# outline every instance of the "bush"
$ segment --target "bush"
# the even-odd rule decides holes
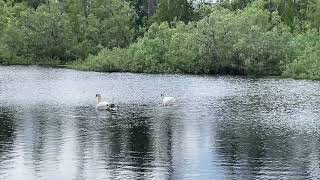
[[[304,79],[315,79],[320,80],[320,58],[319,60],[320,54],[320,36],[316,33],[312,32],[308,32],[308,33],[300,35],[293,39],[290,43],[290,51],[289,58],[294,60],[292,62],[287,65],[285,70],[283,74],[283,76]]]
[[[72,63],[70,67],[77,69],[88,71],[110,72],[124,71],[127,67],[127,60],[128,58],[126,49],[115,48],[111,50],[106,48],[102,50],[99,54],[95,56],[91,55],[86,59],[86,61],[79,60],[73,63]]]
[[[105,49],[96,56],[89,56],[82,64],[78,62],[73,67],[84,70],[107,71],[125,71],[151,73],[188,73],[197,74],[208,73],[210,65],[206,62],[203,61],[201,51],[201,42],[197,40],[196,35],[197,36],[195,29],[191,26],[184,25],[183,23],[177,23],[175,28],[169,27],[168,23],[164,23],[160,24],[154,23],[146,34],[144,38],[139,39],[138,41],[127,48],[123,49],[118,48],[111,50],[107,48]]]
[[[253,4],[252,6],[242,11],[235,12],[219,7],[213,8],[211,14],[198,22],[193,22],[186,24],[180,22],[166,23],[153,23],[143,37],[123,50],[127,54],[126,58],[122,60],[127,66],[118,63],[119,59],[124,57],[117,57],[114,50],[112,51],[106,49],[96,57],[91,56],[84,62],[103,64],[103,67],[97,67],[91,70],[122,71],[156,73],[175,73],[198,74],[235,74],[258,75],[279,75],[282,73],[283,65],[286,60],[287,49],[287,45],[292,36],[288,29],[280,20],[279,14],[273,13],[271,17],[267,11],[261,8],[262,4]],[[119,56],[123,56],[120,52]]]

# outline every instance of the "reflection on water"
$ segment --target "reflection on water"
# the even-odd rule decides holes
[[[15,136],[14,133],[15,126],[14,117],[15,111],[9,108],[1,107],[0,108],[0,153],[0,165],[6,160],[10,159],[10,156],[8,155],[13,148],[14,136]]]
[[[117,73],[109,74],[34,67],[0,67],[0,179],[152,179],[320,179],[319,158],[319,147],[320,127],[319,118],[320,98],[318,94],[320,87],[319,82],[270,79],[250,79],[226,77],[213,77],[122,74]],[[95,93],[100,93],[119,105],[119,110],[114,112],[95,111]],[[178,98],[177,104],[171,107],[159,107],[159,101],[161,92]]]

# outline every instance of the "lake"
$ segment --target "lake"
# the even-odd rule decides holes
[[[223,76],[148,75],[144,74],[82,72],[73,70],[48,68],[30,66],[26,67],[15,66],[8,67],[0,67],[0,179],[10,180],[33,179],[63,180],[82,179],[204,179],[320,179],[320,82],[270,78],[259,79]],[[118,105],[118,110],[113,112],[97,111],[95,107],[97,93],[101,94],[105,99]],[[177,101],[174,106],[164,107],[159,106],[161,93],[176,97]]]

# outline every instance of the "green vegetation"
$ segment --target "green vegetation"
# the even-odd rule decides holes
[[[319,33],[311,32],[306,33],[298,35],[294,39],[293,38],[289,44],[290,54],[289,52],[290,58],[294,60],[287,65],[286,69],[284,70],[283,75],[287,77],[291,77],[303,79],[311,79],[320,80],[320,38]]]
[[[109,72],[179,73],[192,74],[227,74],[264,76],[273,75],[297,78],[320,79],[320,0],[301,1],[285,0],[245,0],[221,1],[217,4],[211,5],[201,4],[197,1],[177,0],[159,0],[155,13],[152,5],[157,1],[151,0],[62,0],[57,1],[45,0],[41,1],[27,0],[0,0],[0,36],[0,64],[8,65],[13,64],[40,64],[63,65],[82,70]]]
[[[71,62],[78,59],[84,59],[91,54],[97,54],[102,48],[124,47],[128,46],[132,39],[134,32],[132,20],[134,19],[134,13],[127,2],[119,0],[106,1],[102,0],[95,0],[90,3],[90,14],[83,6],[83,2],[75,0],[57,2],[45,1],[47,3],[28,6],[29,3],[18,3],[10,2],[4,3],[4,1],[0,0],[0,4],[4,7],[0,10],[5,12],[0,14],[2,30],[0,49],[0,64],[63,64]]]

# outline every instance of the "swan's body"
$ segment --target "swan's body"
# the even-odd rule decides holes
[[[165,97],[163,96],[165,95],[161,94],[162,99],[161,104],[162,106],[166,106],[173,105],[175,103],[176,99],[173,97]]]
[[[102,101],[101,95],[99,94],[96,95],[97,100],[96,109],[101,110],[115,110],[116,108],[115,104],[110,103],[105,101]]]
[[[97,109],[102,110],[112,110],[110,109],[115,108],[115,105],[104,101],[99,103],[96,105],[96,107]]]

